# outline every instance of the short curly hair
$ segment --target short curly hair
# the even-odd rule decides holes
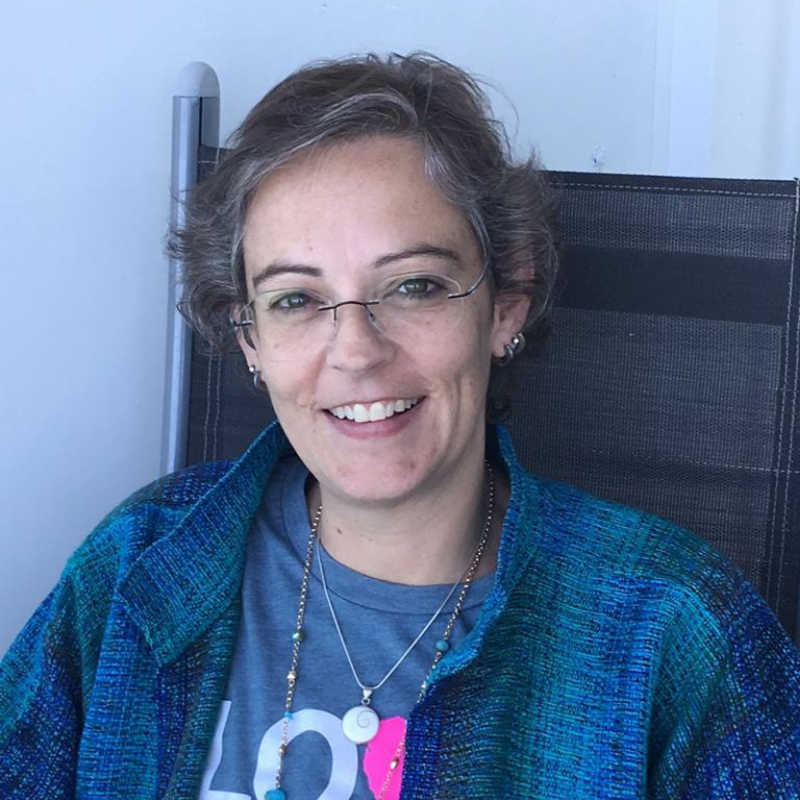
[[[489,101],[476,80],[460,68],[427,53],[404,55],[372,55],[314,62],[291,74],[265,95],[231,137],[216,171],[193,191],[187,201],[184,225],[169,230],[167,253],[182,263],[182,311],[190,323],[215,349],[224,350],[231,341],[230,315],[235,306],[248,302],[242,243],[249,202],[262,181],[280,166],[314,148],[376,136],[396,136],[417,140],[423,148],[427,178],[462,212],[472,228],[490,272],[494,293],[524,293],[532,300],[525,330],[529,340],[541,342],[547,337],[557,261],[552,225],[555,204],[536,155],[515,163],[503,124],[493,118]]]

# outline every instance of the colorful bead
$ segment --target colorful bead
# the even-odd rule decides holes
[[[280,782],[282,763],[288,749],[288,721],[293,719],[291,708],[298,676],[296,668],[301,643],[306,637],[302,629],[309,577],[311,573],[311,562],[322,512],[321,504],[312,524],[310,539],[304,563],[296,630],[292,634],[292,666],[287,675],[288,688],[286,696],[282,740],[278,748],[279,763],[276,782]],[[369,707],[370,697],[375,688],[366,688],[357,680],[363,691],[362,704],[349,710],[343,720],[343,730],[346,737],[357,745],[371,741],[381,723],[375,711]],[[489,476],[489,496],[487,514],[481,539],[453,609],[445,634],[451,631],[461,609],[466,593],[472,582],[487,540],[491,527],[494,498],[494,480],[493,473],[487,461]],[[405,743],[404,738],[391,760],[379,796],[383,798],[400,765]],[[437,653],[431,668],[435,667],[442,655],[451,649],[447,638],[441,638],[435,645]],[[264,800],[286,800],[286,793],[277,786],[265,793]],[[407,655],[407,651],[384,679],[386,680]],[[428,684],[427,678],[422,682],[421,693],[426,693]],[[370,724],[365,727],[360,722],[366,716]],[[336,617],[333,607],[328,601],[335,623]],[[342,644],[348,657],[347,646],[342,638]],[[443,606],[436,613],[429,626],[442,610]],[[323,572],[322,581],[327,595]],[[457,588],[454,584],[451,594]]]

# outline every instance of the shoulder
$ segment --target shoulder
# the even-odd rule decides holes
[[[528,580],[541,580],[543,575],[566,590],[564,596],[580,598],[593,605],[602,601],[642,609],[648,608],[662,617],[702,620],[711,627],[725,629],[738,624],[736,616],[755,606],[767,614],[772,614],[734,564],[698,535],[656,515],[600,498],[575,487],[525,474],[523,483],[527,495],[535,505],[536,524],[520,534],[525,543],[523,550],[528,556]]]
[[[67,563],[66,574],[73,574],[88,571],[95,573],[107,562],[113,562],[120,567],[127,565],[149,546],[172,531],[186,515],[230,470],[233,462],[225,461],[196,464],[158,479],[134,492],[107,514],[72,555]]]
[[[613,645],[610,657],[616,657],[620,647],[641,647],[641,653],[658,654],[661,674],[683,675],[686,692],[700,670],[712,676],[733,673],[740,686],[753,686],[759,674],[775,673],[777,685],[792,686],[793,697],[800,697],[800,654],[770,608],[733,563],[697,535],[658,516],[593,496],[577,488],[525,474],[523,478],[524,491],[534,509],[528,530],[520,532],[525,568],[518,589],[527,596],[524,604],[547,602],[553,619],[565,624],[574,640],[591,639],[586,651],[596,652],[598,631]]]
[[[520,576],[520,568],[533,580],[554,580],[591,588],[597,585],[649,584],[655,587],[694,590],[701,594],[712,593],[719,580],[733,584],[744,580],[735,567],[699,535],[655,514],[596,496],[579,488],[532,474],[519,463],[508,431],[498,428],[498,445],[512,486],[504,532],[511,574]]]
[[[562,550],[577,561],[583,560],[599,569],[620,572],[633,576],[663,577],[678,576],[693,568],[701,570],[706,566],[720,568],[728,563],[712,546],[695,533],[654,514],[595,496],[575,487],[529,476],[529,480],[538,487],[549,546]]]
[[[57,583],[13,642],[0,667],[0,744],[25,717],[44,707],[50,708],[51,699],[42,699],[49,685],[57,686],[65,701],[70,701],[71,693],[85,702],[93,686],[100,652],[109,630],[109,616],[120,581],[126,570],[154,540],[167,534],[228,469],[227,464],[203,464],[160,479],[137,491],[121,503],[99,523],[69,559]]]
[[[133,493],[123,501],[105,518],[104,523],[110,523],[124,514],[133,512],[144,507],[153,507],[176,512],[190,508],[231,469],[232,461],[198,463],[153,481]]]
[[[243,538],[276,461],[287,452],[288,444],[278,426],[269,426],[237,460],[198,463],[156,480],[136,491],[114,508],[95,528],[69,559],[61,580],[76,585],[79,592],[98,596],[107,603],[116,589],[133,574],[158,565],[158,575],[171,568],[190,570],[207,568],[209,555],[200,553],[206,546],[216,554],[234,551],[233,541]]]

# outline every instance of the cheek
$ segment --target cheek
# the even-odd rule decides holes
[[[271,400],[276,412],[280,416],[298,409],[308,409],[313,407],[314,403],[313,389],[315,384],[312,375],[308,369],[300,369],[295,365],[288,363],[262,371],[262,378],[266,385]]]
[[[449,345],[441,347],[432,353],[428,364],[432,381],[449,387],[450,392],[462,396],[463,400],[469,399],[481,403],[487,390],[491,366],[491,341],[489,332],[484,329],[472,331],[472,336],[466,335],[459,339],[452,340]]]

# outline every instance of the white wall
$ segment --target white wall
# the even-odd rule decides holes
[[[203,59],[218,71],[222,88],[222,127],[225,135],[275,80],[309,59],[364,51],[428,49],[496,81],[517,106],[519,146],[536,142],[551,168],[589,170],[595,161],[606,171],[685,173],[786,178],[800,173],[798,58],[790,43],[800,41],[800,22],[794,0],[502,0],[280,0],[188,0],[121,2],[30,0],[6,5],[0,30],[0,177],[0,291],[3,338],[0,402],[0,553],[0,653],[56,579],[68,555],[105,512],[135,488],[157,476],[160,448],[166,321],[167,271],[160,247],[168,214],[171,90],[177,74],[186,62]],[[498,109],[514,130],[517,125],[507,99],[498,97]]]

